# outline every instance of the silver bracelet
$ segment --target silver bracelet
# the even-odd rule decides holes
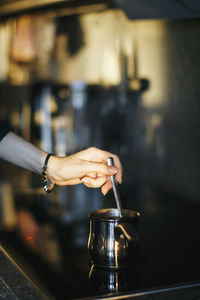
[[[46,158],[43,165],[42,166],[42,185],[44,189],[47,193],[49,193],[53,190],[54,186],[54,183],[50,183],[50,185],[48,185],[47,173],[47,169],[48,161],[51,155],[52,155],[54,154],[49,154],[51,153],[47,154]]]

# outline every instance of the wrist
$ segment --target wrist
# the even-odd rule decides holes
[[[60,158],[56,156],[52,155],[51,155],[48,162],[47,171],[47,175],[48,179],[52,181],[53,183],[57,183],[59,180],[59,174],[58,174]]]
[[[46,157],[42,165],[42,183],[44,190],[48,193],[52,191],[54,187],[54,181],[53,183],[50,179],[51,182],[49,184],[49,180],[50,178],[48,176],[48,170],[47,170],[50,157],[53,155],[49,153],[46,156]]]

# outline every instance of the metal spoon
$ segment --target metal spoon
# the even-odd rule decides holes
[[[119,213],[119,216],[122,217],[122,207],[120,197],[118,185],[114,177],[115,176],[110,176],[111,178],[112,186],[116,202]],[[108,167],[109,166],[114,166],[114,161],[112,157],[108,157],[107,160]]]

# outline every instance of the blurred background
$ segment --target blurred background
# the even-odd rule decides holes
[[[121,158],[124,171],[123,183],[120,187],[123,207],[139,210],[146,218],[141,228],[146,232],[146,238],[151,228],[151,220],[159,209],[176,213],[176,220],[187,216],[190,206],[199,209],[200,155],[200,90],[199,86],[200,66],[200,19],[175,20],[141,19],[131,21],[120,7],[107,8],[103,2],[82,8],[74,7],[19,14],[0,19],[0,119],[6,121],[16,133],[45,151],[62,156],[93,146],[115,153]],[[88,216],[93,209],[115,207],[112,191],[104,198],[98,190],[89,189],[81,185],[73,187],[56,187],[52,193],[47,195],[42,190],[40,176],[0,160],[0,232],[1,240],[16,256],[20,254],[24,264],[27,259],[35,270],[46,279],[51,271],[56,276],[69,270],[69,262],[65,259],[71,251],[81,251],[87,247],[89,225]],[[77,257],[81,275],[83,256],[82,251]],[[66,276],[61,278],[65,282]]]

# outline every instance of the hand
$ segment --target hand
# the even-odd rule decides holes
[[[115,179],[120,183],[122,182],[122,167],[119,158],[115,155],[111,153],[104,151],[94,147],[92,147],[69,156],[63,157],[51,156],[48,163],[48,177],[50,180],[58,185],[73,185],[83,183],[86,187],[97,188],[101,187],[101,190],[104,195],[111,189],[112,185],[110,179],[110,175],[115,175]],[[115,166],[107,166],[107,157],[113,157]]]

